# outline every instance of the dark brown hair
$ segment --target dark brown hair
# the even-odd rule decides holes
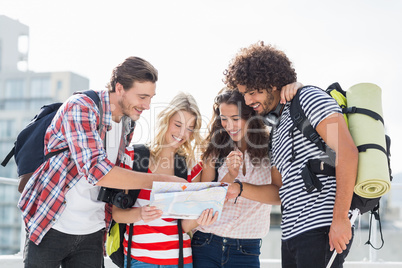
[[[290,83],[296,82],[297,76],[292,64],[285,54],[285,53],[277,49],[270,45],[266,45],[262,42],[258,42],[246,48],[242,48],[232,60],[224,73],[225,76],[224,81],[229,88],[234,89],[239,85],[245,85],[248,91],[253,90],[268,90],[275,86],[279,91],[284,86]]]
[[[209,125],[209,133],[206,139],[207,145],[202,157],[205,160],[209,158],[225,158],[229,153],[235,149],[235,144],[221,124],[219,107],[222,103],[229,104],[233,104],[237,106],[239,110],[240,117],[247,121],[247,131],[246,135],[247,151],[252,161],[255,159],[260,160],[268,156],[269,135],[266,127],[263,122],[261,117],[250,107],[246,105],[243,96],[237,91],[224,88],[218,94],[215,99],[213,107],[213,116]]]
[[[110,81],[106,86],[110,92],[115,92],[116,83],[119,83],[123,86],[124,90],[130,89],[135,81],[140,82],[151,82],[155,83],[158,79],[158,72],[153,65],[152,65],[147,61],[141,58],[137,57],[130,57],[113,69]]]

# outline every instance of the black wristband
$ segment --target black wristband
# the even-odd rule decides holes
[[[241,181],[237,179],[236,180],[235,178],[234,183],[238,183],[240,187],[240,191],[234,202],[236,204],[238,197],[241,196],[243,189],[243,185]]]

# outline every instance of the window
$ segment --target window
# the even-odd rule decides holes
[[[11,206],[11,204],[15,199],[15,194],[13,191],[9,191],[15,188],[11,185],[0,184],[0,202],[4,205],[8,205],[3,203],[10,203]],[[11,211],[12,208],[8,206],[0,206],[5,214],[5,217],[1,217],[2,220],[0,221],[3,223],[11,223],[12,217],[9,217],[11,213],[12,209]]]
[[[22,79],[9,79],[11,80],[7,80],[6,83],[5,98],[7,98],[20,99],[24,97],[24,80]]]
[[[20,54],[20,59],[17,63],[17,66],[18,70],[23,71],[27,71],[28,69],[28,64],[27,60],[29,47],[29,39],[27,35],[22,35],[18,37],[18,50]]]
[[[7,155],[14,146],[14,140],[10,141],[6,141],[0,142],[0,155],[5,156]],[[4,167],[0,168],[3,169],[3,168]]]
[[[34,98],[46,97],[50,97],[51,93],[50,80],[48,77],[43,77],[39,78],[33,78],[31,81],[31,97]]]
[[[2,41],[0,38],[0,73],[2,70]]]
[[[29,109],[36,112],[37,111],[39,111],[42,106],[52,103],[52,100],[49,98],[41,98],[39,99],[31,99],[29,102]]]
[[[11,178],[16,178],[18,177],[17,172],[17,167],[13,158],[12,158],[6,167],[1,167],[0,172],[0,177]],[[13,147],[12,146],[6,149],[8,150],[5,155],[6,157],[7,155]],[[0,184],[0,188],[1,186],[3,184]]]
[[[4,109],[7,110],[15,110],[22,111],[26,109],[25,101],[24,100],[20,100],[8,99],[9,100],[5,100],[4,105]]]
[[[6,167],[1,167],[0,170],[0,177],[13,178],[15,178],[17,173],[17,168],[15,163],[14,158],[12,158]],[[0,142],[0,154],[2,158],[3,159],[10,152],[14,145],[14,138],[13,141],[9,142],[10,141],[4,141]],[[0,188],[1,187],[5,184],[0,184]]]
[[[15,121],[11,120],[0,120],[0,139],[9,138],[13,138],[15,133]]]
[[[18,37],[18,51],[22,54],[27,54],[29,49],[29,39],[27,35],[22,35]]]
[[[58,80],[57,83],[57,90],[61,90],[63,86],[62,80]]]

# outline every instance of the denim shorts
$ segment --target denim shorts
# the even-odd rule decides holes
[[[236,268],[234,267],[245,268],[260,267],[259,257],[262,240],[260,239],[236,239],[218,236],[211,233],[205,233],[198,231],[193,236],[192,240],[193,262],[194,268],[212,268],[219,267]]]

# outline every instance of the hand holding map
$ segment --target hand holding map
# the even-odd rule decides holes
[[[219,211],[218,220],[221,213],[227,191],[228,185],[224,183],[216,182],[188,183],[162,182],[153,182],[150,205],[154,206],[163,211],[162,217],[166,217],[180,219],[197,219],[205,209],[213,209],[215,213]]]

